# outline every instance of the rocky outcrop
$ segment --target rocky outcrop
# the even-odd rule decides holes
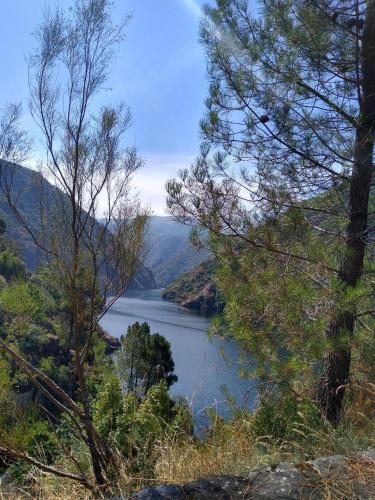
[[[114,337],[104,330],[100,328],[100,337],[103,342],[104,340],[105,346],[105,351],[108,355],[112,354],[116,351],[121,348],[121,344],[120,340]]]
[[[221,310],[221,306],[217,300],[217,289],[214,283],[209,283],[198,293],[188,297],[180,302],[180,305],[187,308],[204,312],[211,313],[218,312]]]
[[[134,290],[145,289],[154,289],[158,287],[153,273],[150,269],[142,265],[138,270],[133,279],[131,283],[129,288]]]
[[[178,303],[184,307],[195,310],[211,314],[222,311],[224,305],[219,293],[218,289],[214,281],[214,275],[216,267],[216,263],[213,259],[208,259],[191,271],[182,275],[179,279],[166,288],[166,290],[162,293],[162,297],[167,300]]]
[[[341,455],[331,456],[300,464],[282,463],[276,466],[271,466],[250,471],[248,475],[243,477],[231,476],[220,476],[201,479],[182,485],[167,485],[146,489],[132,496],[130,500],[226,500],[235,499],[258,500],[266,499],[293,500],[322,500],[327,498],[369,500],[375,498],[375,449],[346,457]]]

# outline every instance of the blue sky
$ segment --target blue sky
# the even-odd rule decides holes
[[[142,171],[135,177],[135,183],[145,203],[150,203],[155,214],[164,214],[165,196],[164,185],[167,179],[175,175],[178,169],[189,165],[197,154],[199,147],[199,123],[204,111],[204,101],[207,94],[206,63],[203,50],[198,41],[200,9],[206,0],[114,0],[114,19],[118,20],[128,13],[133,13],[133,18],[127,29],[127,37],[112,68],[108,89],[103,96],[104,100],[116,102],[122,101],[131,107],[134,119],[133,125],[129,132],[129,143],[136,145],[146,164]],[[41,21],[44,9],[48,4],[69,7],[71,0],[0,0],[1,11],[0,26],[0,65],[2,69],[0,81],[0,107],[7,102],[22,101],[24,105],[23,125],[35,139],[34,158],[30,158],[28,166],[32,165],[40,147],[37,130],[28,112],[28,91],[26,58],[34,44],[32,33]]]

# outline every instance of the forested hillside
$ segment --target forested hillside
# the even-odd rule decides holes
[[[40,234],[42,230],[42,223],[40,211],[41,196],[48,197],[59,196],[60,192],[37,172],[17,164],[13,169],[8,168],[8,178],[10,179],[11,189],[20,213],[35,234]],[[16,244],[21,254],[25,261],[26,267],[31,270],[35,270],[41,262],[42,254],[34,243],[30,234],[20,223],[10,206],[4,192],[0,191],[0,213],[2,217],[6,221],[8,237]]]
[[[13,200],[22,219],[35,236],[42,236],[45,227],[47,228],[53,223],[53,214],[49,215],[52,220],[48,220],[45,214],[41,215],[40,208],[46,199],[61,198],[65,204],[66,199],[60,190],[54,186],[38,172],[19,165],[13,165],[12,170],[8,172]],[[31,271],[35,271],[39,265],[43,265],[46,256],[34,242],[30,233],[20,222],[9,204],[3,191],[0,190],[0,215],[7,223],[7,236],[17,248],[25,262],[26,268]],[[157,284],[152,271],[145,266],[141,265],[130,287],[143,289],[156,288]]]
[[[213,258],[205,260],[200,264],[191,270],[183,274],[174,281],[163,291],[162,295],[164,299],[178,303],[184,307],[208,313],[220,312],[223,308],[224,304],[215,281],[215,272],[217,269],[217,264]]]

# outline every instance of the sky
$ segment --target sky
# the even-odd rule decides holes
[[[133,124],[128,133],[128,143],[137,147],[139,153],[145,161],[145,165],[135,177],[134,182],[144,204],[149,204],[156,215],[166,215],[165,202],[165,184],[168,179],[175,176],[179,169],[190,165],[199,151],[199,122],[204,112],[204,101],[207,95],[206,61],[203,49],[199,43],[199,23],[202,5],[207,2],[203,0],[114,0],[113,17],[117,22],[131,12],[132,19],[126,30],[127,35],[116,60],[112,65],[110,79],[102,98],[109,102],[123,102],[132,108]],[[1,15],[0,22],[0,65],[2,69],[0,80],[0,107],[9,102],[23,102],[23,114],[22,125],[34,139],[34,151],[25,165],[31,168],[42,147],[38,131],[28,111],[27,57],[34,45],[33,32],[42,19],[44,10],[48,5],[68,7],[72,0],[0,0]]]

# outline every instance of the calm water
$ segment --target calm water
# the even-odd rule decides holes
[[[253,406],[256,395],[255,390],[251,388],[253,384],[251,380],[240,378],[238,373],[240,368],[238,352],[235,342],[222,340],[217,338],[209,339],[207,335],[210,320],[203,315],[162,299],[159,290],[144,290],[140,291],[130,291],[122,298],[118,300],[111,310],[102,321],[101,326],[115,337],[119,337],[126,332],[128,326],[136,322],[149,322],[151,329],[151,333],[160,333],[170,342],[178,381],[171,388],[171,395],[186,398],[193,411],[196,423],[203,425],[205,418],[205,408],[214,407],[222,416],[228,416],[230,412],[229,407],[226,402],[225,390],[241,405]]]

